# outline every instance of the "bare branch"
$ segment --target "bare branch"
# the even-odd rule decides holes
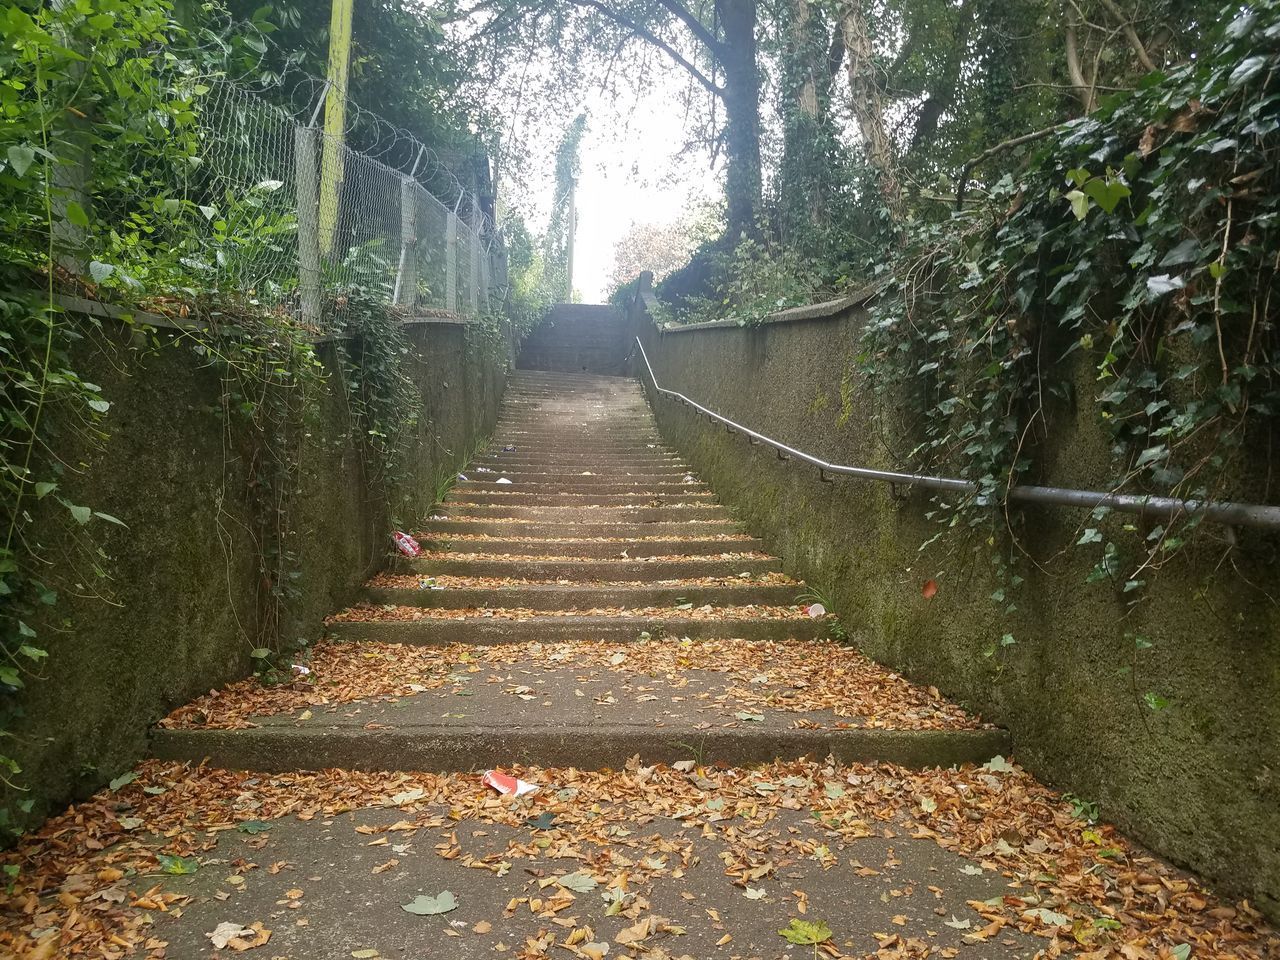
[[[660,4],[685,24],[689,31],[719,60],[724,45],[712,33],[691,11],[676,0],[657,0]]]
[[[725,90],[708,77],[667,42],[634,20],[612,9],[598,0],[570,0],[577,6],[594,9],[611,21],[631,31],[637,36],[663,51],[675,62],[682,67],[700,84],[715,96],[723,98]]]
[[[1132,20],[1126,17],[1114,0],[1101,0],[1102,5],[1115,20],[1120,27],[1142,66],[1148,71],[1154,71],[1158,68],[1151,59],[1145,46],[1135,30]]]

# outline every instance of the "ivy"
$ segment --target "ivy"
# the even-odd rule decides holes
[[[1117,489],[1199,499],[1222,498],[1245,468],[1252,444],[1270,443],[1280,411],[1280,345],[1275,324],[1280,254],[1280,2],[1263,0],[1245,9],[1228,5],[1203,56],[1166,74],[1153,73],[1132,93],[1116,95],[1042,142],[1021,170],[1009,172],[947,220],[910,222],[865,336],[864,368],[888,411],[908,402],[908,428],[919,440],[908,456],[915,468],[961,475],[978,487],[973,498],[943,502],[933,517],[948,526],[984,531],[1005,581],[1021,561],[1018,547],[1002,538],[1004,494],[1012,484],[1032,480],[1041,468],[1037,452],[1065,423],[1074,404],[1090,404],[1109,438]],[[1103,533],[1104,508],[1097,510],[1075,545],[1097,557],[1089,581],[1110,583],[1127,602],[1137,602],[1150,575],[1182,548],[1199,525],[1195,517],[1180,517],[1150,529],[1127,524],[1140,546],[1126,550]]]

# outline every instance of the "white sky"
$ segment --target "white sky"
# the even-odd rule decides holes
[[[576,198],[578,219],[573,285],[583,302],[603,302],[609,292],[615,245],[632,223],[667,224],[679,219],[692,201],[720,196],[720,171],[711,169],[709,154],[702,150],[684,152],[685,118],[680,98],[687,79],[677,66],[666,68],[659,83],[650,84],[638,101],[626,94],[616,101],[596,88],[584,93],[581,107],[589,116],[580,151],[580,175]],[[522,206],[532,230],[544,230],[554,188],[554,151],[572,114],[547,118],[539,130],[514,131],[516,136],[541,147],[521,177],[525,182]]]

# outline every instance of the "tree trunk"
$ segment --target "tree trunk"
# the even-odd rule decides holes
[[[903,205],[896,160],[885,126],[883,101],[880,85],[876,77],[871,40],[860,0],[849,0],[841,16],[841,24],[846,50],[853,111],[858,124],[868,158],[876,170],[887,209],[895,220],[903,219]]]
[[[760,82],[756,54],[757,0],[717,0],[716,6],[724,40],[719,44],[718,57],[724,73],[725,136],[726,152],[727,238],[734,244],[743,233],[750,235],[756,231],[756,215],[761,204],[760,109]]]
[[[828,37],[826,25],[813,11],[808,0],[792,0],[792,18],[782,65],[782,87],[779,106],[782,116],[783,155],[781,160],[778,190],[783,236],[794,234],[797,240],[808,227],[821,227],[826,221],[826,205],[824,201],[829,179],[827,146],[829,110]]]

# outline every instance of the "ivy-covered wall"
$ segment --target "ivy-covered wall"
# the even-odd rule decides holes
[[[942,531],[927,493],[849,479],[821,482],[817,472],[710,424],[683,405],[649,393],[661,430],[729,507],[784,560],[788,571],[825,592],[853,641],[865,652],[1011,729],[1018,760],[1040,777],[1090,803],[1134,838],[1280,918],[1280,623],[1275,587],[1280,538],[1250,530],[1209,529],[1152,577],[1138,599],[1123,592],[1123,579],[1086,583],[1102,544],[1075,545],[1089,527],[1125,548],[1140,544],[1155,524],[1127,514],[1094,521],[1087,510],[1020,507],[1009,514],[1013,548],[1025,552],[1015,614],[991,599],[1006,583],[993,573],[988,532]],[[902,470],[915,438],[894,433],[893,412],[862,383],[858,358],[866,312],[853,306],[835,315],[753,326],[719,325],[660,333],[632,310],[659,382],[753,429],[834,462]],[[1040,483],[1099,490],[1114,480],[1109,444],[1089,403],[1055,411],[1051,440],[1036,452]],[[1230,495],[1257,496],[1261,479],[1279,465],[1262,450]],[[1078,397],[1091,396],[1083,371]]]
[[[279,627],[263,620],[277,616],[260,572],[263,491],[257,488],[262,453],[228,399],[227,373],[195,348],[205,342],[163,331],[147,336],[108,319],[86,339],[74,358],[78,374],[99,386],[112,405],[101,425],[107,437],[94,438],[68,414],[54,432],[63,469],[57,496],[119,519],[125,526],[97,521],[81,530],[51,494],[36,505],[42,552],[53,564],[83,563],[82,573],[59,578],[65,585],[44,622],[34,623],[49,655],[18,692],[9,750],[22,767],[6,803],[11,811],[29,805],[28,820],[97,789],[146,754],[147,729],[173,707],[254,668],[253,651],[270,641],[273,652],[321,636],[323,617],[352,600],[361,583],[388,559],[391,503],[407,525],[428,510],[438,489],[461,467],[494,425],[512,351],[505,335],[477,322],[414,321],[405,325],[408,351],[399,360],[419,416],[403,446],[396,477],[370,476],[383,461],[361,449],[366,427],[353,416],[350,357],[360,346],[331,340],[315,348],[322,369],[294,392],[311,392],[289,457],[297,472],[284,494],[279,522],[289,549]],[[96,547],[75,543],[91,530]]]

